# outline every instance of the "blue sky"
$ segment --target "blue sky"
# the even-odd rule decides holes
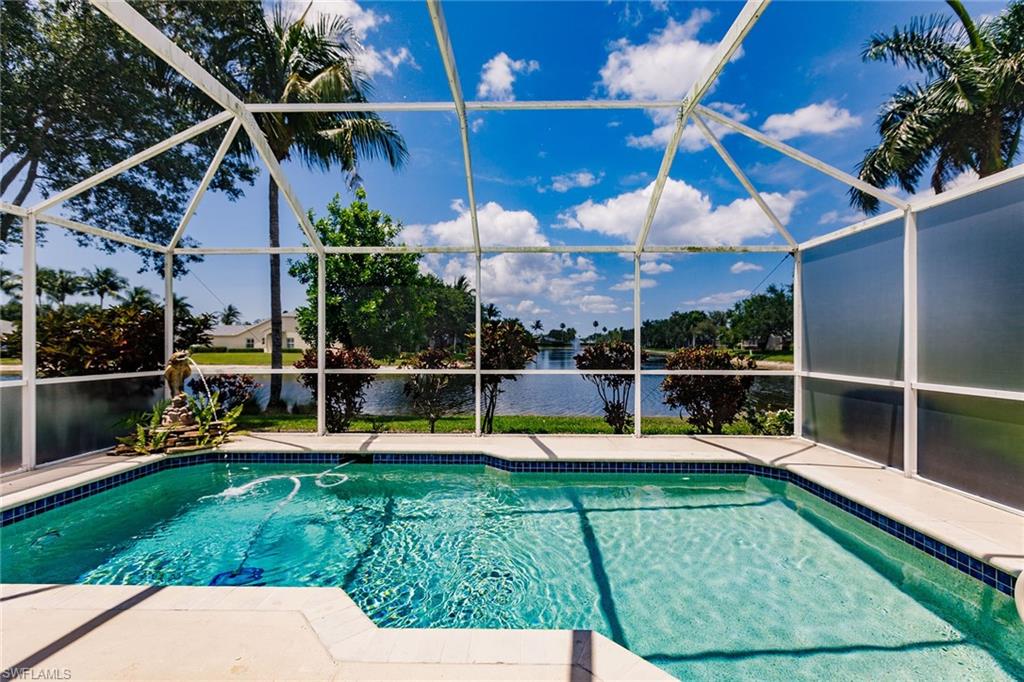
[[[451,2],[444,5],[465,98],[498,100],[617,98],[668,99],[682,96],[736,15],[739,3]],[[471,139],[482,240],[490,245],[621,244],[635,240],[672,123],[671,113],[652,111],[555,111],[471,113]],[[773,2],[703,102],[849,172],[875,137],[873,126],[877,110],[897,85],[915,76],[889,65],[862,63],[859,53],[871,32],[890,30],[915,16],[945,10],[941,3],[858,2]],[[360,171],[372,205],[387,210],[405,225],[405,241],[420,244],[472,244],[456,117],[445,112],[388,115],[407,139],[411,161],[397,174],[382,164],[365,163]],[[632,325],[631,261],[615,255],[594,256],[501,254],[485,258],[482,294],[510,315],[590,329],[595,319],[605,326]],[[783,242],[715,153],[690,128],[674,162],[649,244],[774,244]],[[346,14],[367,47],[361,62],[376,83],[373,99],[383,101],[449,100],[450,96],[425,3],[317,2],[314,11]],[[760,286],[790,282],[791,266],[778,253],[647,258],[643,267],[644,318],[663,317],[675,309],[727,307]],[[860,218],[848,205],[845,186],[741,137],[712,127],[798,241],[836,229]],[[201,309],[214,310],[233,302],[250,320],[268,315],[266,257],[210,257],[175,286]],[[187,234],[208,246],[266,245],[266,181],[264,176],[236,203],[208,194]],[[132,273],[139,263],[133,255],[93,256],[53,230],[39,257],[43,265],[78,268],[96,261]],[[285,168],[303,204],[319,213],[336,191],[350,197],[341,174],[320,174],[286,162]],[[472,270],[466,257],[429,257],[423,266],[447,279]],[[282,207],[282,243],[299,244],[303,240],[286,207]],[[970,3],[974,16],[998,13],[1002,3]],[[286,309],[302,302],[301,288],[286,286]],[[159,291],[159,279],[143,274],[138,281]]]

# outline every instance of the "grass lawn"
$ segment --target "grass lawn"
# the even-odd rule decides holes
[[[520,416],[494,416],[494,433],[528,434],[611,434],[612,430],[601,417],[547,416],[524,415]],[[316,419],[314,415],[272,414],[242,415],[238,423],[239,430],[256,431],[310,432],[316,430]],[[353,422],[350,432],[428,433],[429,429],[426,419],[409,416],[378,416],[364,415]],[[643,422],[644,433],[663,435],[692,433],[692,427],[686,422],[676,417],[644,417]],[[474,429],[474,416],[458,416],[439,420],[436,425],[436,433],[472,433]]]
[[[22,362],[21,358],[9,357],[2,357],[0,360],[0,365],[20,365]]]
[[[768,361],[789,363],[792,364],[794,359],[792,351],[787,352],[769,352],[761,353],[755,352],[750,355],[756,360],[754,361]]]
[[[192,358],[198,365],[244,365],[269,366],[271,361],[271,353],[258,351],[251,352],[199,352],[192,354]],[[282,364],[289,367],[302,357],[302,353],[298,351],[282,351]]]

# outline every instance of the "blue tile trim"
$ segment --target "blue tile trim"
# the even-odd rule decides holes
[[[1014,576],[986,563],[788,470],[750,463],[730,462],[622,462],[510,461],[484,454],[390,453],[376,453],[357,458],[377,464],[483,465],[513,473],[718,474],[751,475],[790,483],[851,514],[931,556],[1008,595],[1013,596]],[[5,526],[163,470],[219,462],[258,463],[303,463],[338,464],[354,457],[348,453],[198,453],[159,460],[135,469],[58,493],[3,511],[0,526]]]

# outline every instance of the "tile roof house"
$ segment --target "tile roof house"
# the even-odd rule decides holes
[[[270,336],[271,332],[271,322],[269,318],[251,324],[235,325],[217,325],[211,331],[211,347],[225,347],[229,349],[249,349],[270,352],[271,346]],[[285,312],[282,316],[282,349],[287,350],[294,350],[305,351],[309,346],[298,333],[296,316]]]

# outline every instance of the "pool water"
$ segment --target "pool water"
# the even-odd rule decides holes
[[[347,465],[324,474],[326,465],[207,464],[158,473],[2,529],[0,579],[6,582],[186,585],[208,585],[217,577],[228,584],[342,586],[379,626],[391,627],[593,628],[683,679],[1024,679],[1024,628],[1009,598],[788,484],[742,475],[585,475],[511,474],[481,467]]]

